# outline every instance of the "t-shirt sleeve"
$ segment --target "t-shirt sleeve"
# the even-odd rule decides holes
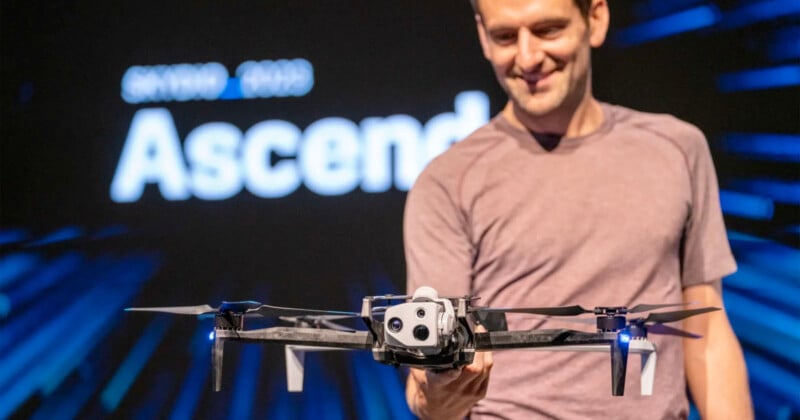
[[[692,186],[692,199],[689,216],[684,230],[682,256],[682,287],[713,282],[736,271],[736,264],[729,245],[721,209],[717,179],[714,166],[705,136],[696,127],[690,126],[690,141],[686,157],[690,172]]]
[[[404,244],[407,274],[407,289],[409,293],[422,286],[430,286],[437,290],[441,296],[462,296],[470,293],[474,248],[471,244],[465,216],[457,204],[456,179],[428,167],[420,176],[409,193],[406,202],[404,217]]]

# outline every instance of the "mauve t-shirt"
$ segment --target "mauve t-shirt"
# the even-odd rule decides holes
[[[668,115],[649,114],[603,103],[604,122],[591,134],[548,143],[498,117],[432,161],[418,178],[406,201],[404,236],[409,291],[425,285],[434,287],[442,295],[478,295],[481,305],[505,307],[580,305],[587,307],[681,302],[684,287],[715,281],[737,269],[727,239],[720,209],[716,176],[705,137],[696,127]],[[688,413],[680,337],[649,335],[658,348],[658,361],[653,396],[639,395],[639,356],[630,356],[624,397],[612,397],[609,354],[604,353],[509,350],[493,352],[494,364],[487,396],[473,408],[471,418],[547,418],[570,419],[605,418],[686,418]],[[573,324],[521,315],[508,315],[509,329],[552,328],[586,329]]]

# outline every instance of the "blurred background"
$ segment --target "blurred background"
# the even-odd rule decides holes
[[[0,418],[412,418],[404,403],[402,372],[373,362],[369,352],[313,354],[307,357],[305,393],[287,393],[282,347],[228,344],[222,393],[210,391],[210,320],[124,313],[123,307],[210,304],[226,300],[252,299],[281,306],[358,310],[363,295],[404,292],[402,216],[406,191],[426,161],[486,121],[503,107],[504,97],[480,51],[468,0],[388,2],[371,0],[266,2],[256,1],[86,2],[58,1],[4,1],[0,7],[2,26],[0,165]],[[593,54],[595,95],[602,100],[647,111],[671,113],[700,127],[708,138],[717,168],[726,223],[740,271],[724,280],[724,296],[733,326],[744,347],[758,418],[783,419],[800,417],[800,58],[800,3],[795,0],[611,0],[612,28],[607,45]]]

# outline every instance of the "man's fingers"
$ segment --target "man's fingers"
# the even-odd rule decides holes
[[[454,381],[460,377],[462,373],[462,369],[449,369],[442,371],[437,371],[437,372],[430,370],[425,371],[426,377],[426,382],[430,385],[428,386],[439,387],[444,386]]]

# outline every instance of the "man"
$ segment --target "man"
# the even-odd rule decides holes
[[[699,129],[667,115],[648,114],[599,102],[592,96],[590,50],[604,43],[609,21],[606,0],[472,0],[481,46],[509,100],[501,114],[428,165],[408,196],[404,228],[409,291],[428,284],[444,295],[478,295],[482,305],[505,307],[579,305],[591,307],[690,301],[702,306],[722,306],[719,279],[735,270],[719,206],[716,178],[705,139]],[[638,396],[637,358],[631,357],[625,397],[611,397],[608,353],[506,351],[476,354],[474,363],[461,369],[438,374],[411,369],[406,394],[410,409],[423,418],[601,418],[685,418],[688,414],[686,382],[702,417],[712,419],[747,418],[752,416],[743,355],[723,310],[687,320],[682,327],[705,337],[694,341],[671,336],[650,336],[658,347],[659,358],[653,397]],[[522,316],[508,319],[509,329],[572,327]]]

